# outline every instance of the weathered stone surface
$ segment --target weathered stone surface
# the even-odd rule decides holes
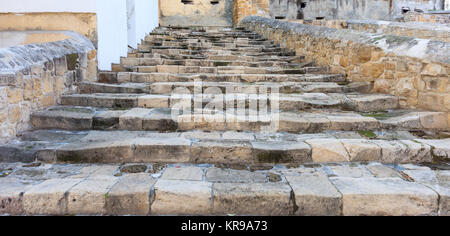
[[[253,153],[255,162],[260,163],[270,163],[274,164],[289,163],[305,163],[312,162],[311,155],[311,147],[303,142],[290,142],[286,141],[282,142],[269,142],[258,141],[254,142],[250,142],[253,147]]]
[[[206,172],[206,180],[210,182],[223,183],[263,183],[267,181],[266,175],[262,173],[256,172],[251,172],[247,170],[235,170],[229,169],[213,168],[209,168]]]
[[[150,193],[151,189],[157,181],[147,174],[131,174],[122,177],[111,189],[108,193],[108,197],[106,199],[106,214],[115,215],[148,215],[150,210]]]
[[[164,180],[158,180],[155,186],[153,201],[151,208],[151,215],[207,215],[212,213],[212,183],[197,181]]]
[[[66,145],[56,150],[56,158],[58,162],[73,163],[116,163],[129,162],[133,160],[133,151],[132,147],[133,141],[131,140],[118,141],[110,140],[112,141],[92,142],[77,142]]]
[[[51,179],[44,182],[33,187],[26,191],[23,197],[24,209],[25,214],[34,215],[63,215],[67,214],[68,200],[66,197],[67,192],[83,180],[77,179],[68,178],[66,179]]]
[[[298,208],[294,215],[313,216],[338,216],[342,214],[342,196],[331,183],[326,176],[318,172],[311,174],[302,174],[299,176],[290,175],[285,177],[294,191],[295,199],[295,203]]]
[[[198,167],[181,167],[179,168],[170,168],[165,171],[161,178],[161,179],[168,180],[173,180],[202,181],[203,179],[203,169]]]
[[[97,177],[93,176],[92,178],[89,178],[81,182],[71,189],[70,190],[67,196],[68,201],[67,208],[67,214],[74,215],[102,215],[106,213],[105,205],[107,200],[109,191],[118,181],[118,178],[111,176],[101,176]]]
[[[438,211],[438,195],[430,189],[420,184],[408,182],[396,178],[392,179],[366,178],[333,178],[332,182],[343,196],[343,214],[347,216],[372,215],[372,216],[379,215],[411,215],[415,216],[420,215],[435,215]]]
[[[139,108],[135,108],[120,116],[119,121],[119,125],[120,129],[127,130],[143,130],[143,121],[144,117],[150,113],[152,111],[149,109]]]
[[[190,157],[191,141],[187,139],[181,138],[140,138],[135,140],[134,145],[135,148],[134,153],[134,162],[161,162],[165,163],[178,162],[187,162]]]
[[[419,143],[407,140],[399,141],[375,140],[371,140],[371,142],[377,144],[381,149],[382,156],[380,160],[384,163],[400,163],[423,162],[431,162],[431,151],[429,146]]]
[[[420,143],[428,145],[432,147],[431,149],[432,153],[434,159],[440,160],[447,161],[450,159],[450,139],[434,140],[427,140],[419,139],[415,141],[417,141]]]
[[[346,162],[350,160],[349,155],[342,143],[338,140],[334,139],[312,139],[304,141],[311,146],[312,150],[312,160],[319,163],[334,162]]]
[[[213,185],[214,202],[213,215],[220,215],[234,214],[241,215],[260,215],[264,216],[281,215],[292,215],[294,211],[294,208],[291,189],[287,184],[275,183],[217,183]]]
[[[367,140],[361,139],[340,139],[340,140],[346,149],[349,155],[350,159],[350,161],[379,161],[381,157],[381,148],[375,144],[374,144]]]
[[[365,167],[376,177],[379,178],[400,178],[401,176],[397,171],[390,167],[384,165],[378,164],[372,164],[374,165],[369,165]]]
[[[373,175],[363,166],[355,165],[349,164],[351,165],[341,165],[329,166],[328,169],[332,172],[331,176],[336,177],[345,177],[358,178],[362,178],[373,177]]]
[[[217,163],[225,161],[229,163],[247,163],[251,162],[252,158],[252,145],[248,142],[242,142],[228,141],[224,142],[214,141],[200,141],[192,144],[191,153],[191,161],[195,163]]]
[[[0,214],[19,215],[23,214],[24,210],[23,209],[23,199],[22,194],[26,191],[32,186],[28,185],[24,185],[19,179],[15,178],[8,178],[2,177],[4,178],[0,178]]]

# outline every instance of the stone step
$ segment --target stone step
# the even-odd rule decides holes
[[[264,57],[236,55],[217,55],[201,56],[202,58],[198,59],[190,58],[186,55],[174,54],[169,56],[169,55],[142,53],[130,53],[127,58],[121,58],[121,66],[143,66],[172,65],[199,66],[226,66],[233,65],[237,66],[256,65],[270,65],[269,63],[276,65],[287,65],[291,63],[299,63],[303,62],[304,57],[300,56],[279,57],[275,56],[268,56]],[[179,62],[186,59],[185,63]]]
[[[151,73],[125,72],[99,72],[99,82],[106,83],[144,83],[167,82],[191,82],[195,81],[212,82],[224,82],[245,83],[268,82],[326,82],[345,83],[347,82],[345,74],[331,74],[311,73],[309,72],[305,74],[209,74],[205,73],[191,74],[183,74],[161,73],[157,72]]]
[[[276,61],[278,60],[270,61],[252,62],[237,60],[228,60],[233,59],[228,56],[221,56],[219,57],[215,57],[219,60],[211,60],[189,59],[182,60],[180,59],[151,58],[139,57],[129,57],[121,59],[121,64],[115,64],[128,68],[132,68],[138,66],[151,66],[170,65],[174,65],[190,67],[208,67],[231,66],[240,66],[256,68],[259,67],[265,67],[284,68],[301,67],[299,68],[315,65],[308,62],[293,63],[285,61]]]
[[[200,102],[207,106],[216,105],[216,107],[222,107],[226,104],[233,107],[244,106],[243,108],[247,108],[253,105],[257,106],[263,104],[270,107],[276,105],[281,110],[292,111],[327,108],[335,108],[363,112],[369,112],[389,110],[398,108],[399,104],[398,98],[392,95],[376,94],[354,94],[328,93],[330,94],[319,93],[281,94],[277,92],[276,88],[271,88],[269,92],[267,88],[261,87],[246,87],[242,88],[232,88],[224,94],[216,89],[215,93],[203,94],[199,90],[197,95],[192,95],[188,89],[174,89],[170,95],[152,94],[105,93],[83,94],[63,95],[61,99],[61,105],[80,106],[86,106],[112,108],[117,108],[121,109],[126,108],[142,107],[147,108],[167,108],[172,107],[181,102],[191,104]]]
[[[181,45],[195,45],[214,46],[223,45],[226,49],[229,46],[237,46],[244,47],[248,46],[252,47],[257,46],[264,46],[268,47],[273,46],[280,46],[272,40],[268,40],[262,37],[258,38],[215,38],[211,39],[205,38],[197,38],[177,37],[177,38],[170,36],[150,36],[143,40],[142,39],[142,44],[149,45],[154,45],[169,46],[176,45],[174,46]]]
[[[284,57],[295,56],[296,54],[295,52],[281,51],[275,51],[271,52],[270,50],[256,49],[257,50],[245,48],[244,49],[226,50],[200,50],[178,49],[154,49],[154,47],[149,45],[138,45],[138,51],[142,53],[161,54],[170,56],[183,55],[196,57],[194,56],[202,56],[207,59],[209,56],[226,55],[246,56],[255,57]]]
[[[158,40],[154,40],[152,41],[142,41],[142,45],[161,46],[189,47],[216,48],[226,49],[239,48],[279,48],[281,49],[279,44],[276,44],[272,41],[253,41],[247,40],[245,41],[241,40],[217,42],[210,42],[199,40],[182,40],[178,41]]]
[[[277,45],[241,45],[233,43],[189,43],[177,42],[169,41],[170,43],[162,41],[163,42],[152,42],[154,41],[145,43],[140,45],[139,50],[147,51],[158,50],[185,50],[190,51],[191,54],[196,53],[200,53],[221,54],[224,52],[243,52],[241,53],[250,52],[288,52],[290,51]]]
[[[258,216],[421,216],[450,216],[450,200],[449,171],[439,169],[433,170],[426,166],[406,164],[393,166],[373,162],[368,164],[314,165],[304,165],[293,168],[284,166],[274,167],[255,166],[227,167],[215,165],[157,164],[153,163],[133,164],[84,165],[76,164],[45,164],[37,163],[31,167],[23,163],[3,164],[2,168],[9,169],[11,173],[6,177],[0,179],[1,215],[174,215],[226,216],[231,214],[239,216],[249,215]]]
[[[360,131],[370,137],[376,137],[372,132],[382,130],[415,131],[433,130],[442,131],[448,131],[445,113],[434,112],[398,111],[392,111],[381,116],[375,116],[369,113],[344,112],[336,110],[325,110],[306,112],[278,112],[266,113],[249,110],[236,109],[234,113],[230,111],[224,112],[205,109],[204,111],[192,110],[190,114],[180,114],[179,111],[168,108],[144,108],[122,109],[118,110],[101,108],[65,106],[50,107],[42,112],[33,113],[30,120],[34,129],[90,130],[126,130],[166,132],[195,130],[210,131],[247,131],[262,132],[269,131],[297,133],[316,133],[324,131]]]
[[[450,154],[450,139],[436,139],[428,140],[417,138],[397,132],[398,136],[387,139],[370,139],[359,136],[355,133],[348,133],[295,134],[277,133],[225,132],[202,132],[198,131],[175,133],[159,133],[132,131],[93,131],[81,132],[41,131],[23,133],[20,139],[0,145],[0,159],[2,163],[43,161],[51,163],[175,163],[262,165],[328,163],[366,162],[371,161],[389,164],[410,163],[448,163]]]
[[[327,82],[282,82],[278,83],[264,82],[251,83],[213,82],[166,82],[144,83],[127,83],[117,84],[90,82],[84,82],[80,84],[80,93],[139,93],[162,94],[172,94],[177,89],[186,89],[190,91],[190,93],[194,93],[194,88],[199,92],[207,94],[217,93],[219,88],[224,95],[227,91],[258,91],[261,89],[266,88],[269,93],[271,88],[277,88],[280,93],[292,94],[305,93],[355,93],[353,92],[368,93],[371,89],[371,84],[367,82],[341,83]]]
[[[152,73],[157,72],[162,73],[185,74],[196,74],[200,73],[217,74],[294,74],[317,73],[328,73],[328,67],[317,67],[313,66],[292,68],[282,68],[262,67],[254,68],[256,67],[233,66],[202,67],[183,66],[173,65],[159,65],[157,66],[139,66],[132,68],[133,72],[146,73]]]

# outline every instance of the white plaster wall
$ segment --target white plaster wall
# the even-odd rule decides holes
[[[128,46],[130,46],[134,48],[137,48],[137,44],[136,31],[136,15],[135,0],[127,0],[127,18],[128,38]]]
[[[111,63],[120,63],[120,56],[126,56],[128,51],[128,38],[127,15],[127,5],[125,0],[97,0],[98,7],[97,9],[98,33],[99,39],[98,46],[99,70],[111,70]]]
[[[150,32],[158,25],[158,0],[0,0],[0,12],[12,12],[16,13],[39,12],[84,12],[97,13],[98,29],[98,64],[100,70],[111,70],[111,63],[119,63],[122,56],[126,56],[128,51],[128,45],[134,47]]]
[[[157,27],[159,23],[158,12],[158,0],[128,0],[134,2],[133,14],[129,14],[128,22],[134,22],[134,25],[130,25],[132,26],[128,28],[133,32],[129,32],[128,44],[133,48],[137,48],[137,46],[146,35],[152,31]]]
[[[0,12],[94,12],[95,14],[97,7],[96,0],[0,0]]]

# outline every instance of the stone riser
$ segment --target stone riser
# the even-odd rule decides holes
[[[138,48],[139,53],[143,53],[160,54],[170,56],[184,55],[187,56],[198,57],[202,56],[206,59],[212,56],[228,55],[235,56],[240,56],[261,57],[283,57],[296,56],[295,52],[261,52],[250,50],[249,51],[245,50],[240,51],[226,50],[196,50],[174,49],[154,49],[153,50],[151,46],[141,45]]]
[[[200,56],[200,59],[186,58],[190,55],[181,55],[178,53],[174,53],[171,55],[152,54],[150,53],[136,52],[138,53],[129,53],[127,58],[122,58],[120,63],[126,67],[126,61],[135,61],[135,58],[141,59],[141,63],[146,63],[146,65],[163,65],[167,61],[174,61],[187,60],[187,63],[194,61],[197,63],[209,63],[207,64],[193,64],[193,66],[205,66],[209,65],[213,66],[224,66],[231,65],[231,63],[245,63],[243,64],[236,64],[236,66],[245,66],[246,63],[273,63],[278,64],[280,63],[285,64],[293,62],[303,62],[305,57],[299,56],[287,56],[289,57],[281,56],[267,56],[263,57],[259,56],[241,55],[216,55]],[[217,61],[216,65],[213,64],[211,65],[209,61]],[[197,55],[192,55],[192,57],[199,56]]]
[[[188,166],[178,165],[160,166],[152,164],[119,166],[120,165],[92,165],[88,167],[72,165],[48,165],[32,168],[19,166],[11,168],[16,172],[38,172],[46,168],[53,167],[48,172],[55,177],[46,177],[41,181],[35,181],[31,178],[14,179],[16,175],[0,180],[2,187],[0,214],[21,215],[204,215],[225,215],[229,214],[262,216],[277,215],[285,216],[294,215],[304,216],[409,215],[437,215],[448,216],[450,211],[449,206],[449,194],[445,187],[448,174],[443,171],[434,171],[420,166],[410,165],[398,166],[402,171],[389,166],[376,164],[348,166],[349,165],[335,166],[319,165],[315,168],[301,166],[295,169],[279,168],[253,172],[208,166]],[[136,167],[156,174],[142,173],[126,173],[124,169]],[[418,180],[413,183],[401,176],[412,176]],[[61,178],[57,171],[69,173]],[[325,169],[336,175],[326,174]],[[426,177],[432,177],[431,184]],[[23,182],[31,182],[26,186]]]
[[[246,89],[237,90],[241,93],[213,94],[208,94],[192,96],[193,95],[185,95],[183,90],[173,90],[179,92],[169,95],[122,94],[89,94],[67,95],[61,97],[61,105],[72,106],[83,106],[113,108],[117,108],[121,109],[138,107],[147,108],[170,108],[181,102],[190,104],[201,103],[205,106],[209,104],[218,107],[227,105],[236,108],[240,106],[246,108],[260,104],[266,104],[269,108],[275,104],[280,110],[287,111],[294,111],[316,109],[337,108],[343,110],[347,110],[363,112],[372,112],[389,110],[398,108],[399,104],[398,97],[387,95],[356,95],[332,94],[328,95],[319,93],[291,94],[293,95],[279,94],[276,98],[270,97],[275,95],[265,93],[260,95],[255,87]]]
[[[271,88],[278,88],[278,92],[283,94],[308,93],[355,93],[353,92],[368,93],[371,89],[371,85],[365,82],[359,83],[352,83],[345,85],[340,85],[336,83],[310,83],[306,82],[290,83],[261,83],[253,84],[231,83],[220,83],[204,82],[199,85],[192,82],[175,82],[169,83],[154,83],[150,84],[136,83],[112,84],[100,83],[84,83],[80,84],[80,92],[88,94],[91,93],[140,93],[168,95],[173,93],[175,89],[188,89],[192,95],[195,88],[198,92],[199,86],[202,93],[207,94],[212,94],[217,93],[218,88],[224,95],[227,91],[227,89],[239,89],[236,91],[260,91],[260,88],[267,88],[267,92],[271,93]]]
[[[414,112],[406,114],[402,116],[384,120],[378,120],[374,118],[362,116],[356,113],[304,113],[284,113],[254,117],[258,113],[247,110],[253,116],[243,116],[237,111],[237,115],[218,113],[214,115],[207,113],[203,115],[184,115],[172,117],[170,109],[151,109],[137,108],[129,110],[97,110],[85,107],[55,107],[43,112],[32,114],[31,121],[34,129],[92,130],[109,130],[113,129],[126,130],[157,131],[161,132],[197,130],[210,131],[225,131],[229,130],[242,131],[261,131],[270,126],[273,119],[279,119],[277,132],[306,133],[315,133],[325,131],[358,131],[395,130],[412,131],[435,130],[449,130],[446,126],[445,114],[441,113],[425,112],[420,113]]]
[[[221,55],[226,52],[241,53],[288,53],[291,51],[278,47],[274,46],[266,47],[262,44],[260,47],[250,46],[241,47],[236,45],[211,45],[209,46],[204,44],[200,45],[194,45],[190,44],[186,45],[166,46],[159,46],[148,44],[140,45],[139,50],[150,51],[154,53],[167,54],[167,52],[172,52],[168,50],[179,50],[183,54],[198,55],[196,54],[211,55]]]
[[[240,164],[261,165],[317,163],[358,162],[374,161],[390,164],[401,163],[428,163],[439,161],[448,161],[450,139],[438,140],[424,140],[420,139],[408,140],[394,140],[342,139],[338,139],[324,135],[294,135],[286,136],[275,134],[280,137],[275,140],[270,140],[270,135],[253,135],[249,133],[203,133],[199,132],[175,133],[151,133],[145,132],[111,131],[105,132],[93,131],[83,137],[63,143],[45,145],[45,142],[30,141],[1,146],[0,161],[5,162],[31,162],[36,160],[48,162],[71,163],[179,163]]]
[[[120,64],[115,64],[116,66],[120,66],[129,70],[137,69],[140,67],[144,69],[149,69],[145,67],[168,66],[182,66],[187,68],[185,69],[191,69],[195,70],[197,66],[198,67],[210,67],[214,68],[218,67],[239,66],[251,68],[264,68],[271,67],[275,70],[283,69],[302,68],[306,66],[310,67],[314,65],[313,63],[303,63],[293,64],[286,62],[255,62],[233,61],[225,61],[203,60],[197,60],[193,59],[181,60],[164,59],[154,58],[128,58]]]
[[[345,83],[346,81],[345,75],[335,74],[306,74],[298,75],[260,74],[225,74],[221,75],[215,74],[181,74],[159,73],[148,73],[126,72],[120,72],[116,73],[103,73],[100,75],[99,82],[104,83],[144,83],[167,82],[190,82],[194,81],[213,82],[223,82],[244,83],[267,82],[326,82]]]
[[[198,48],[223,49],[248,48],[261,49],[265,48],[268,49],[272,49],[276,48],[281,49],[280,45],[277,45],[270,41],[247,41],[244,43],[239,41],[229,42],[220,42],[192,41],[188,40],[174,41],[159,40],[157,41],[143,41],[141,45],[145,45],[161,47],[181,47],[185,48],[187,47]]]
[[[268,68],[240,67],[230,66],[208,67],[189,67],[173,65],[163,65],[161,66],[148,66],[142,67],[140,66],[132,68],[133,72],[144,73],[162,73],[185,74],[223,74],[287,74],[293,74],[320,73],[327,73],[329,68],[325,67],[308,67],[295,69],[295,68],[276,69],[272,68]]]

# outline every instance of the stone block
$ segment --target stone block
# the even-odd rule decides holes
[[[106,214],[115,215],[148,215],[150,211],[150,192],[152,188],[156,182],[156,180],[147,174],[131,174],[122,177],[110,190],[106,199]]]
[[[303,174],[299,176],[286,176],[286,178],[294,192],[296,205],[298,208],[294,215],[311,216],[338,216],[342,214],[342,196],[331,183],[326,176],[317,172],[312,174]]]
[[[438,196],[434,191],[427,187],[417,183],[407,182],[397,178],[390,179],[370,178],[336,178],[331,180],[343,196],[343,214],[346,216],[359,216],[363,215],[368,216],[408,216],[431,215],[436,215],[438,211]]]
[[[213,185],[214,202],[213,215],[225,215],[229,214],[246,215],[275,216],[279,215],[284,216],[292,215],[294,212],[294,208],[292,196],[292,189],[285,183],[217,183]]]
[[[151,206],[151,215],[210,215],[212,211],[212,183],[207,182],[195,181],[167,180],[158,180],[154,188],[154,195],[153,202]]]
[[[109,197],[109,191],[118,181],[118,177],[108,176],[101,176],[97,177],[93,176],[95,177],[85,179],[70,190],[67,196],[68,201],[67,208],[67,214],[74,215],[102,215],[106,214],[106,208],[105,208],[107,200]]]
[[[23,197],[24,206],[24,210],[25,214],[32,215],[65,215],[66,213],[68,201],[66,197],[66,193],[72,188],[76,185],[82,181],[79,179],[50,179],[29,189],[30,190],[26,191]]]
[[[313,162],[321,163],[332,162],[346,162],[350,160],[349,154],[343,144],[339,140],[335,139],[312,139],[304,141],[311,146],[312,150],[312,158]]]

